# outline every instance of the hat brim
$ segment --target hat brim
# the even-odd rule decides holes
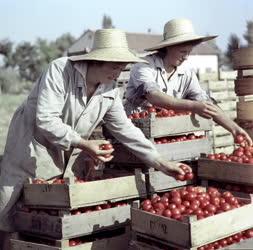
[[[199,41],[199,43],[214,39],[215,37],[216,39],[217,35],[211,36],[200,36],[192,35],[189,35],[185,36],[179,36],[165,40],[162,41],[155,46],[148,48],[145,49],[145,51],[153,51],[158,50],[162,48],[170,46],[175,45],[181,44],[186,42],[197,41],[195,42]]]
[[[99,61],[114,62],[122,62],[131,63],[142,62],[146,62],[146,61],[136,56],[126,48],[104,48],[102,49],[96,49],[86,54],[74,56],[70,56],[69,59],[72,61],[91,60]]]

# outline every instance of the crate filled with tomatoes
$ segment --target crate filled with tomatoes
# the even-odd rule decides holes
[[[177,135],[191,133],[198,131],[208,131],[212,130],[212,122],[197,115],[190,112],[177,112],[173,110],[169,110],[162,108],[149,107],[146,111],[131,114],[129,117],[135,125],[141,129],[147,138],[156,138],[165,136],[170,135]]]
[[[130,200],[113,203],[109,202],[98,205],[87,207],[82,207],[77,209],[71,210],[43,209],[36,209],[24,207],[16,212],[14,220],[16,229],[18,232],[29,233],[41,236],[45,236],[56,239],[66,239],[93,234],[93,233],[123,227],[130,224],[130,208],[132,201]]]
[[[206,188],[190,186],[155,195],[150,199],[143,200],[138,206],[131,209],[132,231],[158,239],[168,246],[172,245],[179,246],[184,249],[196,249],[202,246],[230,236],[252,228],[253,226],[253,220],[249,220],[253,211],[252,199],[250,195],[241,197],[239,196],[234,196],[231,192],[227,191],[223,192],[213,187]]]
[[[253,146],[247,146],[245,139],[242,135],[239,135],[236,140],[237,147],[235,149],[231,154],[227,154],[223,153],[215,154],[202,155],[202,156],[198,161],[198,176],[200,179],[221,181],[229,183],[249,185],[253,185]]]
[[[135,169],[135,173],[127,175],[121,176],[114,175],[106,178],[101,177],[97,179],[88,181],[76,178],[56,179],[48,181],[47,180],[39,179],[30,180],[30,183],[24,183],[24,204],[31,207],[50,208],[61,208],[72,209],[100,204],[104,202],[105,203],[109,201],[111,202],[135,198],[146,196],[146,189],[145,178],[140,169]]]
[[[102,250],[100,249],[109,250],[119,250],[117,249],[128,250],[128,245],[130,238],[130,230],[125,228],[121,228],[123,229],[112,230],[92,235],[85,236],[68,239],[55,240],[44,237],[45,238],[39,238],[33,235],[20,234],[16,237],[14,237],[10,240],[11,244],[11,249],[14,250],[75,250]]]
[[[174,161],[178,161],[195,160],[200,157],[201,153],[205,153],[207,154],[211,153],[212,149],[210,138],[204,134],[198,135],[192,133],[187,135],[171,136],[162,137],[160,138],[156,138],[152,140],[155,146],[158,151],[165,159]],[[116,142],[113,146],[115,150],[113,153],[114,158],[110,161],[115,164],[132,164],[139,165],[144,163],[131,152],[124,145]]]

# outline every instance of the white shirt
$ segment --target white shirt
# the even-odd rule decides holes
[[[155,90],[159,90],[169,95],[177,98],[195,100],[210,100],[210,99],[206,92],[201,88],[195,72],[191,69],[184,65],[177,67],[175,71],[171,77],[168,80],[166,71],[164,67],[163,60],[157,54],[153,54],[143,58],[149,63],[138,63],[133,66],[130,73],[130,78],[126,89],[125,98],[126,96],[125,108],[128,114],[139,111],[145,108],[148,104],[147,100],[145,99],[145,95],[151,91]]]

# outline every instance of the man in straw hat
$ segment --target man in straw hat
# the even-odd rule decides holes
[[[93,47],[88,54],[70,57],[64,57],[54,60],[48,67],[35,84],[33,89],[24,103],[17,109],[11,122],[1,166],[0,185],[0,230],[10,232],[14,230],[13,223],[13,215],[23,184],[28,177],[46,180],[72,175],[82,178],[88,156],[97,161],[107,162],[111,160],[113,149],[101,150],[101,144],[109,144],[108,140],[89,140],[91,133],[102,121],[113,136],[121,142],[148,165],[160,170],[169,175],[173,175],[177,173],[184,174],[183,170],[179,167],[180,163],[166,161],[159,154],[151,142],[147,140],[141,131],[133,125],[126,115],[117,89],[113,88],[115,80],[127,63],[133,63],[142,61],[129,51],[125,34],[122,30],[115,29],[103,29],[95,32]],[[190,173],[192,168],[185,165]],[[3,245],[3,240],[0,241]]]
[[[196,113],[205,118],[211,118],[220,125],[232,133],[235,138],[239,134],[243,134],[251,146],[252,140],[246,132],[228,117],[225,114],[218,106],[213,103],[211,99],[201,87],[194,71],[182,64],[188,57],[193,48],[201,42],[207,41],[215,38],[217,36],[202,36],[195,34],[193,26],[190,20],[186,19],[174,19],[167,22],[164,27],[163,40],[155,46],[145,49],[154,53],[145,57],[148,63],[137,63],[132,67],[130,76],[125,95],[126,99],[125,108],[128,115],[135,112],[146,110],[148,106],[152,105],[162,108],[189,111]]]

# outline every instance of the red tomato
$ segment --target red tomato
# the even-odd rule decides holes
[[[77,241],[73,240],[69,240],[69,246],[74,246],[78,245]]]
[[[244,234],[246,237],[247,238],[252,238],[253,236],[253,229],[249,229],[245,231]]]
[[[109,150],[113,149],[113,145],[111,144],[102,144],[100,147],[100,149],[105,150]]]
[[[195,200],[197,196],[198,195],[194,192],[190,192],[183,197],[185,199],[183,200],[191,201]]]
[[[220,206],[220,207],[223,211],[227,211],[231,210],[231,208],[230,204],[226,203],[222,203]]]
[[[209,154],[208,157],[208,159],[215,160],[215,155],[213,154]]]
[[[171,211],[172,210],[166,209],[164,210],[162,215],[166,217],[171,217],[172,214]]]
[[[145,211],[150,211],[148,210],[152,209],[152,205],[150,204],[144,204],[143,206],[142,204],[142,209]]]
[[[151,205],[151,201],[148,199],[144,200],[141,204],[142,206],[145,205],[149,205],[147,204]]]
[[[133,113],[132,116],[133,119],[140,119],[140,115],[137,111],[136,113]]]
[[[213,213],[214,214],[215,213],[217,209],[215,208],[217,207],[211,204],[208,204],[205,208],[209,213]]]
[[[172,197],[170,201],[175,204],[178,205],[182,203],[182,201],[180,197]]]
[[[185,179],[186,176],[181,174],[177,174],[175,178],[177,180],[181,181],[185,181],[186,177]]]
[[[159,202],[161,198],[159,197],[161,196],[156,195],[158,196],[156,196],[151,199],[152,206],[153,205],[158,202]]]
[[[158,202],[154,204],[153,207],[156,211],[158,209],[163,211],[165,209],[165,205],[161,202]]]
[[[241,144],[243,142],[244,142],[245,139],[243,135],[240,134],[236,136],[235,141],[236,143]]]
[[[156,109],[153,107],[149,107],[148,110],[149,113],[156,113]]]
[[[140,118],[144,118],[147,117],[148,114],[147,111],[143,111],[139,113]]]
[[[192,180],[194,178],[194,174],[192,173],[186,173],[185,175],[185,179],[188,180]]]

